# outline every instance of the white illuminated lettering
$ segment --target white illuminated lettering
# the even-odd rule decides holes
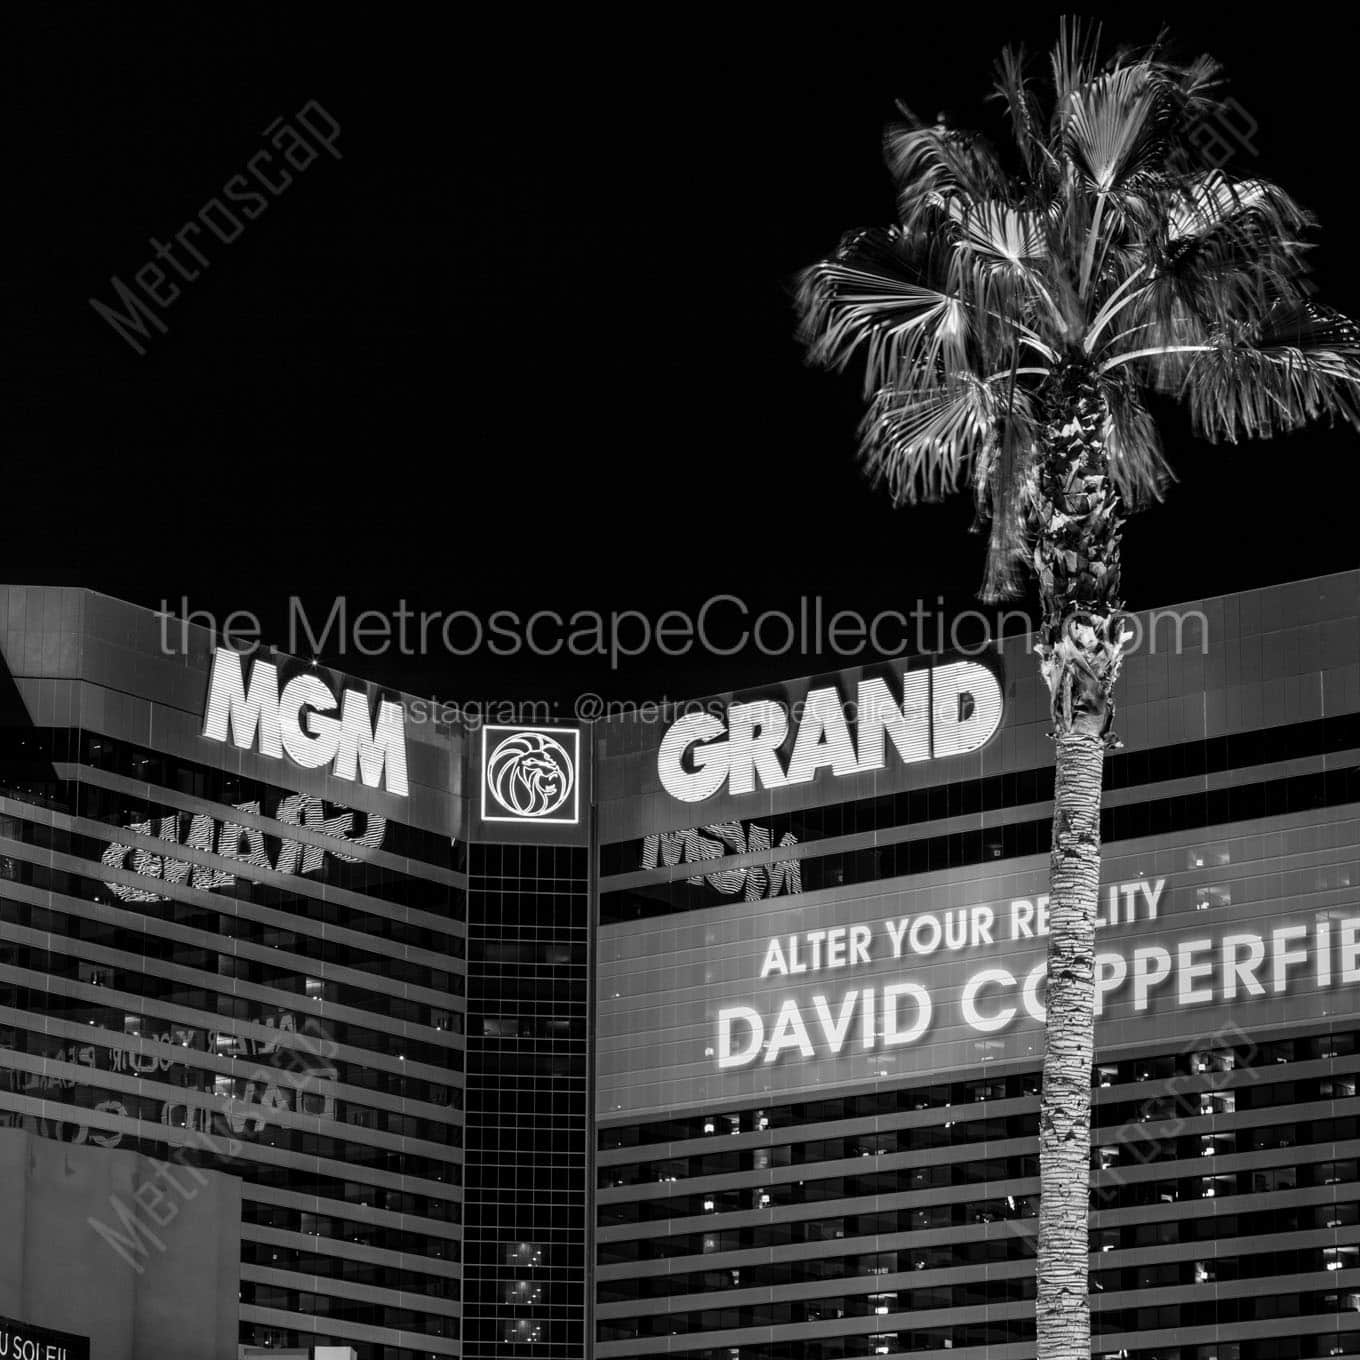
[[[973,660],[902,672],[900,705],[884,678],[870,677],[857,683],[853,736],[841,694],[832,686],[810,689],[801,704],[791,701],[801,715],[786,770],[778,754],[790,735],[790,718],[783,705],[767,698],[729,705],[726,724],[713,713],[685,714],[667,729],[658,747],[657,770],[661,786],[678,801],[697,802],[717,794],[726,785],[729,793],[739,795],[812,782],[825,770],[836,778],[885,768],[889,741],[901,764],[974,751],[986,743],[998,729],[1004,705],[999,679],[989,668]]]
[[[729,709],[729,787],[732,794],[744,794],[752,792],[755,786],[755,775],[759,774],[762,785],[767,788],[780,788],[786,780],[775,752],[788,735],[788,718],[783,708],[775,702],[762,700],[733,706]]]
[[[893,958],[901,958],[903,943],[911,919],[905,917],[895,922],[889,921],[885,923],[890,942]]]
[[[823,967],[822,943],[829,933],[824,930],[814,930],[806,933],[806,938],[811,948],[811,958],[808,966],[811,971],[818,971]]]
[[[942,935],[942,928],[939,920],[935,915],[918,916],[912,923],[909,933],[909,944],[912,952],[921,955],[930,955],[939,946]]]
[[[769,943],[759,977],[764,978],[772,973],[783,976],[788,974],[788,967],[779,938],[772,938]]]
[[[379,700],[375,722],[370,724],[367,698],[358,691],[349,690],[344,693],[337,754],[333,773],[340,778],[353,781],[357,762],[359,777],[367,787],[377,787],[385,767],[387,790],[405,796],[408,792],[404,734],[404,712],[400,705],[384,700]],[[320,726],[322,720],[314,716],[312,722],[314,730]]]
[[[282,757],[279,717],[278,669],[270,663],[257,660],[252,670],[248,690],[245,682],[242,655],[230,649],[220,648],[215,651],[202,735],[218,742],[232,741],[239,749],[248,749],[256,744],[257,732],[260,753],[273,758]]]
[[[718,1067],[722,1069],[749,1064],[759,1054],[764,1038],[763,1022],[758,1012],[747,1005],[721,1009],[718,1014]],[[732,1045],[732,1028],[735,1023],[745,1024],[750,1031],[746,1047],[739,1051],[734,1051]]]
[[[1273,989],[1277,994],[1287,990],[1288,970],[1291,964],[1305,963],[1308,957],[1307,948],[1289,948],[1291,942],[1306,939],[1309,931],[1303,924],[1276,928],[1272,934],[1272,979]]]
[[[870,987],[863,990],[861,1004],[860,1047],[866,1051],[873,1049],[876,1034],[875,1023],[876,1018],[875,989]]]
[[[1165,886],[1166,878],[1159,878],[1154,884],[1150,884],[1145,881],[1138,885],[1141,889],[1147,909],[1147,919],[1152,920],[1157,919],[1159,902]]]
[[[857,990],[849,990],[845,995],[841,1004],[839,1015],[833,1019],[829,1003],[824,995],[813,996],[813,1004],[831,1055],[838,1055],[844,1045],[853,1018],[858,995]]]
[[[1015,984],[1015,977],[1004,969],[987,969],[972,975],[965,983],[961,996],[961,1009],[965,1022],[979,1032],[988,1033],[1004,1029],[1016,1015],[1016,1008],[1012,1006],[1000,1008],[993,1015],[985,1017],[978,1011],[976,1003],[977,994],[984,986],[997,985],[1012,988]]]
[[[810,783],[821,768],[829,768],[838,776],[854,773],[857,769],[857,761],[841,702],[835,690],[828,688],[811,691],[806,701],[787,774],[787,783],[792,784]]]
[[[304,673],[297,676],[285,686],[279,701],[279,718],[284,749],[297,764],[306,769],[314,769],[330,763],[335,759],[339,746],[339,723],[334,719],[321,716],[336,708],[336,700],[328,687],[314,674]],[[307,722],[303,722],[303,709],[308,709]]]
[[[1171,971],[1171,956],[1167,950],[1159,946],[1152,946],[1135,950],[1133,956],[1133,1007],[1135,1011],[1147,1010],[1150,990],[1166,980]]]
[[[1117,991],[1127,978],[1128,970],[1127,964],[1123,956],[1115,953],[1100,953],[1095,956],[1095,994],[1094,1010],[1097,1015],[1104,1013],[1104,997]]]
[[[827,931],[825,957],[825,966],[830,969],[844,967],[846,962],[847,932],[845,927],[837,927]]]
[[[864,772],[884,768],[886,761],[886,738],[890,738],[902,763],[907,764],[927,760],[930,755],[927,719],[929,684],[929,671],[919,670],[905,673],[903,677],[903,704],[898,706],[884,680],[877,678],[861,681],[857,688],[858,770]]]
[[[727,731],[716,715],[697,713],[685,715],[669,728],[663,738],[658,756],[658,771],[663,787],[676,799],[686,802],[700,801],[716,793],[729,774],[730,750],[726,742],[715,741]],[[683,762],[686,753],[694,764],[693,771],[685,770]]]
[[[908,982],[886,986],[883,991],[884,1046],[888,1047],[901,1046],[914,1042],[926,1032],[931,1019],[933,1007],[929,993],[919,984]],[[916,1005],[916,1018],[908,1029],[900,1029],[898,1022],[898,1003],[901,998],[908,998]]]
[[[1195,956],[1213,949],[1212,939],[1196,939],[1179,942],[1177,953],[1177,999],[1180,1006],[1201,1004],[1213,1000],[1213,987],[1203,988],[1194,985],[1197,980],[1212,973],[1213,967],[1212,960],[1197,961]]]
[[[388,793],[408,797],[404,721],[402,706],[387,700],[379,701],[376,720],[370,721],[368,700],[362,691],[346,690],[339,704],[331,690],[319,677],[306,672],[291,679],[280,696],[277,666],[261,659],[254,662],[248,686],[244,677],[244,657],[228,648],[218,648],[214,655],[202,735],[212,741],[231,742],[242,750],[256,746],[261,755],[276,759],[286,755],[302,768],[317,769],[334,760],[332,775],[350,782],[358,778],[370,789],[384,784]],[[329,716],[338,706],[342,709],[339,721]]]
[[[1331,984],[1330,924],[1325,920],[1319,920],[1316,926],[1316,939],[1314,951],[1316,966],[1316,985],[1320,988],[1328,988]]]
[[[860,924],[851,927],[850,938],[851,965],[870,963],[870,943],[873,934],[869,926]]]
[[[1360,918],[1351,917],[1342,921],[1340,926],[1338,950],[1340,969],[1340,979],[1342,983],[1360,982],[1360,943],[1357,943],[1357,936],[1360,932]]]
[[[812,1058],[815,1052],[797,1003],[792,999],[785,1001],[781,1008],[768,1044],[764,1061],[768,1064],[775,1062],[786,1049],[796,1048],[803,1058]]]
[[[931,672],[932,698],[932,731],[933,753],[936,758],[970,752],[984,745],[996,731],[1001,721],[1003,701],[1000,685],[993,671],[975,661],[964,661],[935,667]]]
[[[1029,1016],[1040,1023],[1046,1023],[1046,1007],[1039,997],[1039,987],[1046,982],[1047,962],[1041,962],[1033,967],[1026,977],[1022,990],[1022,1005]]]

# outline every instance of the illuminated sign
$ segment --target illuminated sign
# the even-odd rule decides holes
[[[845,972],[887,961],[895,965],[894,980],[885,985],[848,987],[835,996],[785,997],[769,1015],[747,1004],[718,1009],[714,1058],[719,1069],[778,1062],[785,1054],[805,1059],[838,1055],[850,1045],[868,1053],[922,1042],[937,1023],[985,1036],[1006,1031],[1022,1014],[1041,1026],[1045,1020],[1043,992],[1048,962],[1042,957],[1019,968],[991,965],[970,972],[948,994],[954,1013],[942,1016],[929,980],[909,976],[914,964],[939,952],[962,951],[1009,941],[1030,941],[1047,934],[1047,898],[1013,900],[1004,914],[982,905],[871,923],[856,923],[768,939],[759,977]],[[1304,980],[1317,990],[1360,983],[1360,914],[1339,913],[1316,920],[1196,935],[1171,942],[1096,951],[1095,1011],[1099,1017],[1115,999],[1132,1017],[1147,1013],[1154,999],[1168,1009],[1281,996]],[[1112,884],[1095,925],[1104,928],[1157,920],[1166,879]]]
[[[68,1333],[0,1317],[0,1356],[7,1360],[88,1360],[90,1352],[88,1338]]]
[[[579,822],[579,730],[552,728],[509,728],[489,725],[482,728],[481,817],[485,822],[532,822],[538,824],[575,825]]]
[[[868,1083],[930,1081],[938,1074],[1040,1062],[1043,1052],[1050,902],[1047,857],[1034,855],[996,869],[971,864],[874,883],[772,898],[733,892],[714,905],[656,917],[621,920],[600,928],[597,959],[598,1114],[603,1118],[643,1117],[676,1107],[737,1108]],[[1355,892],[1359,829],[1321,810],[1236,828],[1207,843],[1185,832],[1108,846],[1096,917],[1097,1047],[1105,1053],[1159,1042],[1174,1046],[1237,1027],[1321,1024],[1360,1014],[1360,903]],[[672,873],[722,872],[733,860]]]
[[[746,828],[736,821],[706,825],[700,828],[649,835],[644,838],[640,868],[647,870],[684,864],[698,864],[732,855],[755,854],[771,850],[771,834],[767,828],[751,822]],[[729,867],[687,877],[686,881],[693,886],[707,885],[720,894],[730,896],[743,891],[744,900],[751,901],[783,894],[802,894],[802,866],[798,858],[740,867]],[[779,848],[796,845],[798,840],[790,831],[780,837]]]
[[[244,751],[256,746],[261,755],[278,760],[285,754],[303,769],[317,769],[330,763],[333,776],[351,782],[358,778],[371,789],[384,782],[388,793],[408,796],[403,708],[390,700],[379,700],[376,717],[371,718],[367,696],[360,690],[346,689],[339,700],[318,675],[309,671],[294,676],[280,691],[278,669],[271,661],[255,660],[247,683],[242,654],[222,647],[215,651],[202,736],[218,742],[231,742]]]
[[[662,786],[677,800],[696,803],[717,794],[724,786],[735,795],[811,783],[824,768],[838,777],[886,768],[889,745],[902,764],[976,751],[994,735],[1002,718],[1003,700],[1000,682],[992,670],[976,661],[959,661],[902,673],[900,702],[883,678],[862,678],[851,706],[834,687],[813,688],[796,708],[798,721],[793,727],[784,705],[767,699],[729,705],[726,721],[709,711],[682,716],[664,733],[656,765]],[[780,750],[793,735],[791,751],[781,760]],[[846,711],[853,708],[853,735]]]
[[[286,837],[278,838],[277,850],[271,856],[265,834],[251,823],[216,820],[206,813],[176,813],[131,824],[126,829],[142,835],[283,874],[314,874],[323,869],[328,854],[346,863],[359,863],[359,855]],[[332,838],[355,850],[380,848],[386,830],[386,818],[376,813],[356,814],[364,819],[363,831],[355,835],[355,812],[343,808],[327,816],[323,799],[298,792],[281,798],[272,817],[281,824],[304,827]],[[101,862],[108,867],[123,868],[131,855],[131,871],[144,877],[210,891],[233,885],[237,876],[226,870],[155,853],[144,848],[113,841],[101,853]],[[162,893],[122,883],[105,884],[121,901],[167,901]],[[239,811],[259,817],[262,805],[254,800],[234,805]]]

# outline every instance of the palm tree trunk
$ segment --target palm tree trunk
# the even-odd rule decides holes
[[[1058,734],[1049,914],[1046,1040],[1040,1118],[1040,1211],[1037,1274],[1037,1353],[1040,1360],[1089,1360],[1088,1235],[1090,1160],[1090,1097],[1093,1056],[1094,920],[1100,873],[1100,809],[1104,740],[1097,734],[1078,731]]]
[[[1124,517],[1119,495],[1109,477],[1099,396],[1085,375],[1068,372],[1059,382],[1055,415],[1045,430],[1045,450],[1028,485],[1026,513],[1044,612],[1038,647],[1041,671],[1049,688],[1057,751],[1050,875],[1046,1036],[1040,1114],[1040,1201],[1036,1296],[1037,1353],[1039,1360],[1090,1360],[1089,1260],[1090,1104],[1094,1022],[1094,923],[1100,878],[1100,818],[1104,751],[1112,744],[1113,688],[1121,660],[1122,632],[1118,594],[1120,536]]]

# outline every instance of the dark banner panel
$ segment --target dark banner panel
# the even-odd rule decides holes
[[[1044,856],[999,871],[984,865],[921,875],[892,886],[871,884],[791,896],[729,901],[726,906],[601,927],[599,958],[598,1115],[610,1120],[694,1106],[723,1109],[872,1081],[896,1082],[1038,1059],[1042,1053],[1048,864]],[[1106,1051],[1156,1042],[1211,1046],[1225,1034],[1360,1012],[1360,818],[1325,810],[1117,844],[1106,853],[1098,923],[1099,1043]]]

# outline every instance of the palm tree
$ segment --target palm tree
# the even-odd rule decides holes
[[[1173,63],[1158,45],[1099,59],[1099,31],[1064,23],[1051,56],[1051,103],[1043,110],[1020,51],[1001,55],[996,92],[1008,115],[1015,148],[1007,161],[980,136],[905,116],[885,132],[886,159],[898,194],[898,224],[848,234],[833,255],[803,273],[797,299],[810,362],[836,369],[863,358],[867,411],[861,427],[863,461],[899,504],[935,499],[970,484],[981,525],[991,524],[983,598],[1003,599],[1033,575],[1042,609],[1035,647],[1050,696],[1056,756],[1047,977],[1047,1018],[1040,1123],[1041,1196],[1037,1270],[1037,1335],[1039,1360],[1089,1360],[1088,1243],[1094,922],[1100,863],[1102,758],[1114,739],[1112,692],[1128,638],[1120,592],[1120,545],[1127,515],[1161,495],[1168,474],[1145,395],[1160,391],[1184,400],[1195,432],[1215,441],[1276,434],[1326,414],[1360,423],[1360,332],[1350,320],[1311,301],[1302,259],[1309,216],[1278,187],[1259,178],[1236,179],[1198,159],[1189,133],[1218,109],[1214,62]]]

